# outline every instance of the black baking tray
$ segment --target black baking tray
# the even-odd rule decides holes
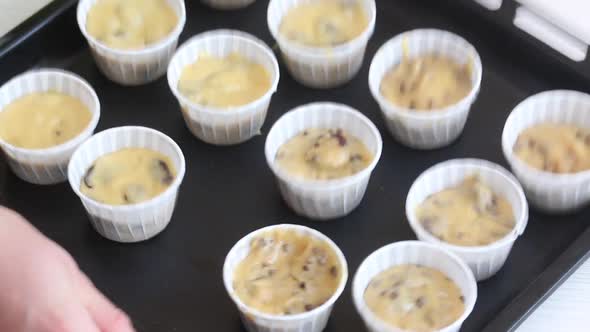
[[[301,224],[315,228],[332,238],[342,249],[348,260],[351,278],[362,260],[373,251],[388,243],[415,238],[405,218],[404,207],[406,195],[414,179],[428,167],[450,158],[469,157],[483,158],[507,166],[501,151],[501,133],[505,120],[514,106],[529,95],[548,89],[572,89],[590,92],[590,62],[574,63],[510,25],[517,4],[507,0],[500,11],[490,12],[467,0],[377,0],[378,15],[375,33],[369,44],[364,65],[356,78],[341,88],[318,90],[306,88],[295,82],[281,64],[281,80],[261,135],[239,146],[219,147],[208,145],[193,137],[187,129],[165,78],[141,87],[123,87],[109,81],[99,72],[77,27],[75,16],[76,0],[56,0],[0,40],[0,83],[25,70],[42,67],[59,67],[78,73],[92,84],[100,98],[102,109],[98,130],[125,125],[143,125],[163,131],[178,143],[186,156],[187,172],[171,224],[163,233],[151,240],[135,244],[120,244],[104,239],[92,229],[83,207],[68,185],[34,186],[18,179],[9,171],[4,159],[0,159],[0,202],[20,212],[45,234],[67,249],[99,288],[130,315],[138,331],[243,331],[236,308],[227,295],[222,282],[222,263],[231,246],[244,235],[263,226],[285,222]],[[379,46],[399,32],[422,27],[447,29],[462,35],[474,44],[482,57],[484,72],[481,90],[462,136],[449,147],[431,151],[413,151],[398,144],[386,130],[377,104],[370,95],[367,82],[369,63]],[[376,124],[383,136],[384,150],[361,205],[347,217],[327,222],[313,222],[295,215],[282,201],[272,174],[266,165],[263,148],[266,134],[274,122],[289,109],[305,103],[324,100],[345,103],[360,110]],[[515,329],[521,321],[587,258],[590,247],[589,208],[570,215],[550,216],[531,210],[528,229],[517,242],[503,269],[492,278],[479,284],[479,296],[474,311],[464,323],[462,331],[507,331]],[[267,1],[260,0],[246,9],[235,11],[215,11],[192,0],[187,2],[188,20],[180,42],[199,32],[219,28],[240,29],[254,34],[271,45],[275,44],[266,26]],[[349,286],[336,304],[326,331],[362,331],[365,327],[354,309]]]

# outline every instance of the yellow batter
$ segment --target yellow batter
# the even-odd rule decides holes
[[[41,149],[48,148],[62,144],[76,137],[89,125],[92,115],[89,109],[78,99],[59,92],[44,92],[29,94],[17,99],[5,107],[0,113],[0,137],[13,146],[28,149]]]
[[[116,49],[131,50],[144,48],[165,39],[175,28],[179,20],[173,9],[166,0],[98,0],[88,13],[86,27],[89,34],[107,46]]]
[[[271,87],[271,77],[265,67],[246,58],[239,54],[235,53],[222,58],[202,54],[197,61],[183,69],[178,86],[179,92],[196,104],[222,108],[240,106],[250,103],[264,96]]]
[[[139,203],[155,197],[166,190],[173,181],[176,175],[176,171],[170,159],[161,153],[149,149],[139,148],[127,148],[99,157],[87,171],[81,182],[80,189],[82,193],[99,202],[112,205],[122,205]]]
[[[275,230],[261,235],[251,242],[249,254],[237,267],[234,273],[234,279],[233,286],[238,296],[247,306],[268,314],[283,315],[289,315],[307,312],[321,305],[331,298],[337,289],[342,277],[341,267],[335,253],[327,243],[292,230]]]
[[[340,129],[327,129],[311,128],[300,133],[289,140],[280,147],[276,155],[277,165],[291,175],[300,178],[310,180],[325,180],[341,178],[355,174],[366,168],[373,161],[373,156],[363,142]]]
[[[496,194],[476,176],[471,176],[466,179],[458,186],[441,191],[430,196],[417,208],[416,215],[419,221],[428,232],[440,239],[451,244],[466,246],[488,245],[506,236],[515,227],[515,218],[510,203],[503,197]]]
[[[415,332],[426,332],[439,330],[451,324],[461,316],[465,309],[464,298],[458,286],[443,273],[435,269],[417,265],[404,264],[392,267],[380,273],[372,279],[364,294],[364,300],[371,311],[384,321],[391,325],[404,330]]]
[[[520,134],[514,147],[514,151],[517,156],[532,167],[542,170],[554,173],[574,173],[584,171],[590,169],[590,130],[571,125],[559,124],[545,123],[528,128]]]
[[[397,106],[420,111],[434,110],[444,108],[457,103],[467,96],[472,89],[472,85],[469,65],[460,65],[453,60],[439,55],[432,54],[411,59],[405,59],[387,73],[382,80],[380,89],[383,96],[392,103]]]
[[[368,25],[368,16],[360,1],[356,0],[319,0],[299,5],[290,10],[283,18],[279,30],[281,34],[288,39],[306,46],[313,47],[329,47],[339,45],[352,40],[361,35]]]

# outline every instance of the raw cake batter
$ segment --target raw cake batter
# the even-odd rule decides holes
[[[361,35],[368,25],[368,16],[359,0],[319,0],[296,6],[287,13],[283,18],[279,29],[280,33],[288,39],[306,46],[313,47],[327,47],[336,46],[352,40]]]
[[[310,311],[326,302],[334,293],[337,289],[342,277],[341,267],[336,255],[327,243],[292,230],[275,230],[261,235],[252,241],[249,254],[235,269],[233,286],[238,296],[247,306],[268,314],[281,315],[290,315]]]
[[[91,198],[99,202],[112,205],[123,205],[143,202],[155,197],[166,190],[174,180],[176,172],[171,161],[167,156],[149,149],[139,148],[127,148],[99,157],[88,170],[81,182],[81,192]]]
[[[396,106],[421,111],[441,109],[456,104],[468,95],[472,88],[470,70],[468,65],[461,65],[449,58],[433,54],[410,59],[405,59],[387,73],[382,80],[380,89],[383,96]]]
[[[179,81],[178,88],[181,94],[188,98],[193,102],[204,106],[221,107],[230,107],[241,106],[252,102],[264,96],[271,87],[271,79],[270,75],[264,66],[256,63],[236,53],[234,53],[222,58],[202,54],[196,62],[184,68]]]
[[[178,17],[173,9],[166,0],[98,0],[88,13],[86,27],[89,34],[107,46],[116,49],[130,50],[141,49],[165,39],[174,29],[178,23]]]
[[[90,123],[93,113],[77,98],[58,92],[43,92],[29,94],[17,99],[5,107],[0,113],[0,137],[13,146],[28,149],[44,149],[62,144],[78,136]]]
[[[481,182],[477,176],[470,176],[456,187],[447,189],[429,196],[416,210],[416,215],[419,221],[427,231],[441,240],[452,244],[464,246],[478,246],[490,244],[504,237],[514,229],[515,220],[510,203],[503,197],[494,193],[488,186]]]
[[[405,264],[392,267],[380,273],[372,279],[364,294],[364,300],[371,311],[384,321],[391,325],[404,330],[415,332],[423,332],[436,331],[450,325],[462,315],[465,309],[464,298],[458,286],[449,278],[441,272],[435,269],[418,265]]]
[[[309,180],[324,180],[341,178],[355,174],[366,168],[372,162],[373,157],[363,142],[339,129],[326,129],[310,128],[290,139],[279,148],[275,158],[278,166],[293,176]]]
[[[540,170],[556,173],[574,173],[584,171],[590,169],[590,130],[580,128],[572,125],[547,123],[534,126],[523,131],[519,136],[514,148],[514,152],[518,157],[529,165]]]

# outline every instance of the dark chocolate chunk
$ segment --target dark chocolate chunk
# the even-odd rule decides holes
[[[306,130],[305,131],[304,130],[302,134],[304,135],[302,136],[307,136],[308,135],[308,131]]]
[[[55,135],[58,137],[60,137],[62,134],[61,130],[55,130]]]
[[[171,184],[174,179],[174,177],[171,172],[168,166],[165,161],[159,159],[157,162],[159,167],[164,174],[163,178],[161,179],[164,184]]]
[[[319,142],[315,142],[313,146],[315,148],[319,148],[320,147],[320,143]]]
[[[286,253],[290,251],[290,245],[287,243],[283,243],[281,247],[282,251]]]
[[[92,174],[95,167],[93,164],[87,171],[84,177],[83,176],[83,181],[86,186],[91,189],[93,188],[93,185],[91,183],[90,179]]]
[[[330,269],[330,273],[332,277],[337,277],[338,275],[338,270],[337,266],[332,266]]]
[[[393,292],[389,293],[389,298],[392,300],[394,300],[398,298],[399,294],[397,291],[391,291]]]
[[[306,288],[306,283],[304,282],[300,282],[299,284],[299,288],[303,290],[307,289]]]
[[[345,138],[341,129],[337,129],[336,133],[332,135],[337,139],[340,146],[345,146],[347,143],[347,139]]]
[[[302,269],[305,271],[309,271],[309,266],[307,265],[303,265]]]
[[[314,309],[314,306],[311,304],[306,304],[305,303],[304,308],[306,311],[310,311]]]
[[[465,301],[465,299],[463,295],[462,294],[459,298],[459,299],[463,304]]]
[[[418,299],[417,297],[415,304],[418,308],[422,308],[424,305],[426,301],[424,297],[419,297]]]
[[[386,294],[387,296],[387,290],[384,290],[380,292],[379,295],[379,296],[384,297]]]

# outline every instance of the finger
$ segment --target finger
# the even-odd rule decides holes
[[[79,277],[80,279],[82,300],[91,317],[102,332],[134,332],[131,322],[126,314],[111,303],[104,295],[100,293],[86,275],[81,272]]]
[[[72,301],[62,305],[48,313],[41,315],[37,315],[37,322],[25,330],[29,331],[58,332],[78,332],[82,331],[87,332],[101,332],[88,312],[82,304],[77,302]]]

